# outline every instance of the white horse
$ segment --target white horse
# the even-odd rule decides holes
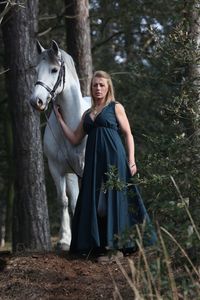
[[[89,97],[83,98],[81,93],[79,80],[77,75],[72,57],[58,47],[57,43],[53,40],[50,49],[45,50],[37,40],[37,50],[39,55],[39,59],[37,67],[37,80],[30,100],[33,107],[40,111],[45,111],[51,101],[59,105],[64,119],[70,128],[75,129],[78,125],[81,119],[83,112],[91,106],[91,101]],[[76,146],[71,145],[65,137],[59,123],[53,110],[52,109],[44,134],[44,152],[48,159],[48,163],[50,171],[56,186],[58,199],[61,206],[61,222],[59,239],[57,246],[63,250],[68,250],[71,240],[71,222],[70,217],[74,212],[79,191],[79,177],[81,177],[84,165],[85,139],[80,145]]]

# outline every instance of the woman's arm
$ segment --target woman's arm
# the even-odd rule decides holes
[[[70,143],[74,145],[78,145],[82,140],[85,136],[86,135],[83,129],[83,122],[82,118],[78,126],[75,131],[71,130],[67,125],[64,120],[61,113],[60,112],[59,106],[54,106],[54,110],[58,120],[61,126],[66,137],[70,142]]]
[[[123,106],[119,103],[118,102],[115,106],[115,110],[116,116],[120,126],[120,128],[124,136],[127,150],[128,156],[129,167],[132,175],[134,175],[137,171],[137,167],[135,161],[135,148],[134,141],[130,126],[128,119]]]

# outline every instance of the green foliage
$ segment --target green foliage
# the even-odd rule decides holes
[[[106,181],[103,185],[102,188],[103,192],[107,192],[107,190],[111,189],[115,189],[117,191],[121,191],[127,188],[127,183],[123,182],[121,178],[119,178],[118,170],[116,166],[112,165],[110,166],[109,167],[108,172],[104,174],[107,176],[107,180]]]

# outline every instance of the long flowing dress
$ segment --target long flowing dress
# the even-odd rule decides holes
[[[129,248],[133,246],[133,241],[130,240],[132,226],[133,228],[135,224],[141,224],[145,220],[146,223],[150,224],[149,218],[138,189],[135,185],[130,185],[129,188],[115,188],[109,187],[103,191],[102,186],[105,186],[108,180],[110,171],[113,166],[117,171],[119,182],[126,183],[130,182],[131,176],[124,146],[121,139],[119,126],[115,112],[116,101],[111,101],[96,117],[93,121],[90,115],[90,110],[85,115],[83,125],[84,129],[88,136],[85,155],[85,164],[81,187],[72,223],[72,239],[70,249],[71,253],[87,253],[94,249],[100,248],[104,246],[102,240],[109,249],[116,249]],[[147,244],[153,244],[156,240],[156,234],[151,227],[147,239]],[[106,221],[106,230],[103,234],[103,240],[99,221],[103,216]]]

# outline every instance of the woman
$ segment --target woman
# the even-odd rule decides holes
[[[131,178],[137,171],[135,156],[134,141],[126,114],[122,105],[115,101],[113,86],[110,75],[103,71],[95,72],[91,81],[91,87],[92,105],[90,109],[84,113],[81,122],[74,132],[66,125],[57,107],[56,114],[66,137],[71,143],[75,145],[79,144],[86,134],[88,134],[85,157],[85,166],[83,174],[82,183],[72,224],[72,238],[70,250],[74,253],[91,253],[91,251],[102,252],[106,249],[116,249],[125,250],[134,248],[134,242],[130,238],[130,233],[126,239],[123,239],[135,224],[142,223],[145,219],[149,224],[149,218],[137,188],[133,185],[127,188],[127,183],[130,182]],[[108,185],[109,173],[114,169],[119,181],[123,183],[119,189]],[[157,239],[152,229],[149,241],[150,245]],[[124,137],[127,153],[127,155],[120,136],[121,131]]]

